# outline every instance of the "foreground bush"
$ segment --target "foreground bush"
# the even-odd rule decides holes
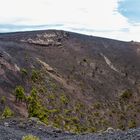
[[[23,136],[22,140],[41,140],[39,138],[30,134],[31,135]]]

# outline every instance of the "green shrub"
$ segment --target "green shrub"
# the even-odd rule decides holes
[[[134,120],[130,120],[128,123],[128,127],[131,128],[135,128],[136,126],[136,121]]]
[[[47,88],[45,87],[40,87],[39,89],[38,87],[38,92],[41,93],[46,93],[47,92]]]
[[[123,92],[121,96],[121,99],[130,99],[132,96],[132,92],[129,90],[127,90]]]
[[[70,118],[71,120],[74,124],[78,124],[79,120],[79,118],[77,117],[74,117]]]
[[[24,88],[21,86],[17,86],[15,90],[16,101],[23,101],[25,99],[25,95]]]
[[[99,117],[100,116],[99,112],[94,112],[94,114],[92,114],[96,117]]]
[[[51,82],[50,85],[50,87],[53,89],[51,90],[56,90],[57,89],[57,85],[55,83]]]
[[[71,114],[72,110],[64,109],[65,116],[66,115],[70,116],[69,115]]]
[[[41,140],[39,138],[30,134],[26,136],[23,136],[22,140]]]
[[[119,113],[119,119],[121,120],[125,120],[126,118],[125,114],[121,113],[120,115]]]
[[[37,94],[37,90],[33,88],[31,91],[31,95],[27,97],[28,110],[29,116],[30,117],[37,117],[38,118],[43,122],[47,124],[48,122],[47,113],[48,113],[46,109],[45,110],[45,106],[44,108],[41,103]]]
[[[90,129],[89,127],[89,132],[93,133],[97,131],[96,127],[91,127]]]
[[[117,126],[118,126],[119,129],[124,130],[125,130],[125,125],[121,122],[119,122]]]
[[[3,96],[1,98],[1,104],[5,104],[6,100],[6,98],[7,97]]]
[[[126,107],[127,111],[135,109],[133,108],[135,107],[131,104],[128,104],[127,109]]]
[[[101,108],[101,104],[98,102],[93,104],[94,109],[100,109]]]
[[[40,75],[39,71],[35,70],[32,70],[32,73],[31,78],[33,82],[36,82],[38,79],[39,81]]]
[[[52,93],[48,95],[48,99],[52,100],[56,100],[54,99],[56,98],[54,94],[52,94]]]
[[[61,103],[66,104],[70,103],[69,102],[68,97],[67,99],[66,94],[65,96],[64,94],[60,96],[60,99]]]
[[[23,68],[23,69],[20,70],[23,76],[27,76],[28,74],[27,70]]]
[[[2,117],[6,118],[11,117],[14,115],[13,111],[8,107],[6,106],[3,112]]]

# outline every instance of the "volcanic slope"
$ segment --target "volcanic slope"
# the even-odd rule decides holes
[[[132,41],[130,42],[126,42],[92,36],[88,36],[70,32],[55,30],[46,30],[44,31],[40,31],[24,32],[0,34],[0,99],[1,103],[0,108],[2,117],[7,117],[3,112],[8,108],[12,112],[14,112],[14,116],[29,117],[36,117],[46,124],[49,125],[73,132],[92,132],[105,129],[110,126],[115,128],[126,129],[140,126],[140,43]]]

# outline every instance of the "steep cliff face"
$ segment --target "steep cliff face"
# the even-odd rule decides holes
[[[140,44],[135,42],[125,42],[102,38],[78,34],[69,32],[52,30],[42,31],[4,34],[0,34],[0,97],[6,97],[6,102],[0,106],[2,112],[5,106],[5,105],[10,106],[16,114],[25,116],[25,117],[34,115],[27,109],[26,101],[18,102],[15,101],[15,91],[16,87],[21,86],[24,88],[26,97],[30,96],[30,92],[34,87],[36,89],[39,102],[43,107],[48,109],[44,111],[47,115],[47,123],[55,125],[57,127],[62,127],[67,130],[80,131],[88,130],[89,126],[93,132],[97,129],[103,129],[109,126],[124,128],[129,128],[132,120],[134,127],[140,125],[139,115],[140,116],[139,110],[140,92]]]

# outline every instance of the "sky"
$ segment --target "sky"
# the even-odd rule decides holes
[[[140,0],[0,0],[0,33],[5,32],[26,31],[31,30],[54,29],[58,29],[76,32],[80,33],[85,34],[110,38],[127,41],[131,41],[132,40],[140,42]]]

